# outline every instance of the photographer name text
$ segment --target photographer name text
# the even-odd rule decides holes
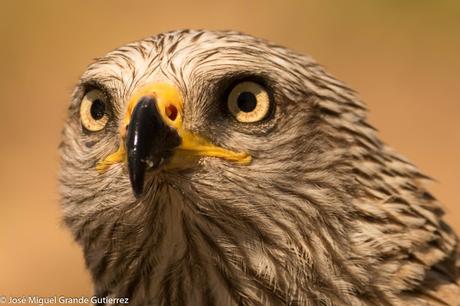
[[[0,304],[25,305],[23,304],[43,306],[47,305],[66,304],[93,304],[97,305],[102,304],[102,305],[121,304],[129,304],[129,298],[123,297],[102,297],[94,296],[90,297],[86,296],[75,297],[61,296],[34,296],[0,296]]]

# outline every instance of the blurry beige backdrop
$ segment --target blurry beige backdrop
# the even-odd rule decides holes
[[[79,76],[92,59],[127,42],[167,30],[185,28],[235,29],[266,38],[298,51],[310,53],[332,73],[360,92],[370,110],[370,120],[380,131],[382,138],[437,180],[430,188],[445,205],[448,222],[460,232],[460,185],[460,1],[396,1],[250,1],[142,1],[0,0],[0,295],[90,295],[92,291],[89,276],[85,270],[81,252],[61,223],[56,180],[58,165],[57,146],[69,96]]]

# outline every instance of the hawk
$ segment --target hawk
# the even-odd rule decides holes
[[[132,305],[458,305],[459,299],[458,237],[442,219],[443,211],[439,203],[424,186],[427,176],[380,140],[375,129],[366,120],[366,108],[354,91],[329,74],[311,58],[259,38],[231,31],[183,30],[161,34],[125,45],[94,61],[82,75],[71,99],[61,145],[60,195],[65,223],[84,252],[86,265],[92,276],[96,297],[128,298]]]

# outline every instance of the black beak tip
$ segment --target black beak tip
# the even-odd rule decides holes
[[[132,187],[134,196],[138,199],[139,198],[143,195],[143,186],[135,186],[133,185]]]
[[[141,162],[136,158],[133,158],[128,160],[128,170],[132,189],[134,194],[136,198],[138,198],[142,195],[144,187],[144,183],[146,168],[145,164]]]
[[[147,159],[150,153],[152,145],[152,135],[155,131],[155,127],[154,125],[157,114],[155,104],[155,100],[151,97],[143,97],[136,106],[133,111],[131,121],[128,126],[126,142],[128,161],[128,170],[133,192],[136,198],[141,197],[143,193],[146,170],[146,165],[144,160]]]

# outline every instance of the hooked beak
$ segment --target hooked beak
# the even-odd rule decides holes
[[[134,194],[138,196],[142,194],[145,174],[147,168],[156,169],[168,158],[172,156],[173,150],[182,142],[176,130],[165,124],[158,110],[154,97],[150,96],[143,96],[135,107],[132,114],[131,121],[128,127],[125,143],[127,150],[128,167],[129,175]]]
[[[183,128],[183,108],[182,99],[177,89],[170,84],[156,83],[142,88],[134,94],[129,103],[123,126],[120,130],[121,143],[117,151],[98,163],[97,168],[100,172],[105,171],[110,165],[124,161],[127,162],[129,175],[134,195],[139,198],[143,193],[146,170],[157,170],[161,167],[167,170],[190,167],[200,158],[205,156],[221,158],[243,164],[249,164],[252,158],[248,153],[231,151],[214,145],[204,138]]]

